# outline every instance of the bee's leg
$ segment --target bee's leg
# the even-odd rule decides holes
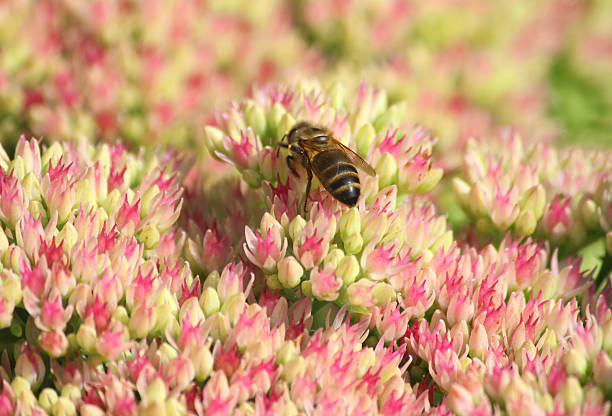
[[[308,176],[305,197],[303,210],[304,216],[306,216],[306,212],[308,199],[311,187],[312,177],[313,177],[310,162],[308,158],[304,157],[306,171]]]
[[[296,158],[292,155],[288,155],[286,159],[287,163],[288,166],[291,172],[295,177],[299,178],[299,175],[295,169],[293,162],[295,162]]]

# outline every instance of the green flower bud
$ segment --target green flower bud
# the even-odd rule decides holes
[[[390,284],[382,282],[377,282],[371,291],[371,296],[374,301],[376,305],[380,306],[390,302],[394,300],[396,296],[396,292]]]
[[[344,241],[344,250],[346,254],[355,254],[361,252],[364,244],[364,240],[360,233],[355,233],[347,237]]]
[[[328,92],[329,105],[333,108],[338,110],[342,108],[344,104],[346,95],[346,90],[344,86],[341,82],[335,82],[331,87]]]
[[[376,132],[371,124],[366,122],[358,129],[355,135],[354,140],[356,144],[356,148],[358,153],[363,156],[367,154],[371,151],[374,141],[376,137]]]
[[[22,185],[30,201],[34,200],[39,201],[41,200],[40,184],[36,176],[32,172],[28,172],[25,176],[23,180]]]
[[[146,224],[139,232],[136,239],[144,244],[145,249],[150,250],[156,247],[160,239],[160,233],[154,225],[150,224]]]
[[[418,186],[412,191],[415,193],[427,193],[435,188],[442,178],[444,173],[443,169],[438,168],[430,169],[426,176],[422,180]]]
[[[359,262],[354,255],[349,255],[342,258],[338,264],[336,270],[336,275],[342,279],[344,286],[348,286],[355,281],[360,271],[360,267]]]
[[[210,152],[214,155],[214,151],[224,152],[224,148],[223,141],[224,133],[219,129],[215,127],[211,126],[206,126],[204,129],[204,136],[205,142]]]
[[[203,291],[199,299],[199,303],[205,316],[209,317],[220,310],[220,300],[218,295],[215,289],[211,287],[206,287]]]
[[[291,289],[297,286],[300,282],[304,272],[302,265],[292,256],[281,258],[277,265],[278,271],[278,281],[282,286],[284,288]]]
[[[306,364],[304,358],[300,356],[297,356],[283,366],[281,376],[284,380],[290,383],[294,380],[299,376],[303,376],[306,370]]]
[[[469,197],[469,201],[468,205],[474,214],[479,217],[483,217],[487,215],[489,210],[488,207],[489,207],[490,195],[487,189],[480,183],[475,183],[471,188]]]
[[[470,185],[461,179],[456,177],[452,181],[453,194],[454,194],[460,206],[464,208],[470,208],[470,192],[471,190]]]
[[[588,229],[592,229],[596,228],[599,224],[598,208],[596,202],[589,198],[584,198],[580,201],[579,208],[580,216],[582,221]]]
[[[266,275],[265,279],[268,287],[273,290],[279,290],[283,288],[283,286],[280,282],[277,275],[275,274],[269,274],[271,275]]]
[[[333,248],[335,249],[331,249],[323,260],[324,265],[325,264],[329,264],[333,265],[333,268],[336,268],[339,263],[344,256],[344,252],[337,248]]]
[[[301,284],[301,289],[303,296],[310,297],[312,298],[312,282],[309,280],[303,280]]]
[[[0,226],[0,256],[8,249],[9,243],[3,227]]]
[[[280,347],[277,351],[275,357],[275,362],[278,364],[284,365],[291,361],[293,358],[297,356],[297,349],[293,341],[285,341]]]
[[[74,402],[70,399],[65,397],[59,397],[57,401],[54,404],[52,408],[52,414],[55,416],[71,416],[77,414],[76,409]]]
[[[537,226],[537,222],[535,217],[532,211],[528,210],[520,213],[514,225],[514,227],[519,237],[524,237],[533,234]]]
[[[576,348],[572,348],[566,352],[563,358],[563,361],[566,367],[567,374],[574,375],[581,379],[585,377],[587,370],[588,366],[588,362],[585,356]]]
[[[288,234],[292,241],[297,241],[301,238],[302,232],[306,224],[305,219],[298,215],[289,223],[288,230]]]
[[[258,104],[254,104],[246,108],[245,115],[246,121],[248,125],[252,128],[255,134],[261,137],[265,134],[266,128],[266,117],[264,111]]]
[[[38,399],[38,403],[46,412],[50,413],[53,406],[58,400],[58,396],[57,392],[53,389],[48,387],[43,389],[39,395]]]
[[[546,204],[546,192],[544,188],[541,184],[538,184],[529,189],[526,193],[522,200],[521,208],[532,212],[536,220],[540,219],[543,215]]]
[[[343,212],[340,218],[338,224],[338,229],[343,240],[346,240],[350,236],[361,231],[361,220],[359,212],[355,206]]]
[[[62,147],[58,142],[54,142],[43,154],[41,159],[42,163],[42,170],[41,175],[43,175],[48,171],[49,165],[56,166],[60,159],[63,153]]]
[[[63,386],[61,390],[61,396],[66,398],[72,401],[75,401],[76,399],[81,397],[81,393],[80,388],[73,384],[69,383]]]
[[[159,403],[163,403],[167,396],[167,389],[165,384],[161,377],[156,377],[155,379],[149,382],[146,388],[146,391],[142,399],[145,404]]]
[[[78,240],[78,233],[75,227],[69,222],[64,225],[61,231],[57,234],[56,240],[63,243],[63,248],[68,252],[70,252]]]
[[[376,164],[375,169],[378,175],[378,180],[380,188],[383,188],[397,182],[397,163],[394,157],[389,153],[384,153]]]
[[[13,176],[15,176],[20,182],[24,179],[26,172],[25,164],[23,159],[21,156],[17,156],[11,161],[9,171],[12,171]]]
[[[584,392],[580,384],[580,383],[576,377],[570,376],[566,380],[561,389],[561,396],[564,402],[566,408],[570,411],[583,403],[584,396]]]
[[[281,117],[278,124],[278,130],[281,136],[285,134],[287,132],[296,124],[296,119],[288,113],[284,113]]]

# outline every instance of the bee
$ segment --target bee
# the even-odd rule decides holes
[[[291,152],[286,158],[288,167],[294,176],[299,177],[295,167],[295,163],[300,163],[305,170],[308,178],[303,210],[305,215],[312,180],[313,172],[324,187],[335,199],[351,207],[357,203],[360,195],[360,184],[357,167],[369,175],[376,176],[375,170],[357,154],[337,140],[328,128],[316,126],[306,121],[300,121],[281,139],[277,146],[276,154],[279,155],[280,147],[286,148]]]

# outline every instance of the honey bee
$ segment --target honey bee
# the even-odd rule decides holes
[[[360,195],[360,183],[356,166],[369,175],[376,176],[375,170],[357,154],[335,138],[330,130],[324,127],[316,126],[308,122],[303,121],[297,123],[282,139],[278,144],[276,150],[277,158],[281,147],[289,149],[290,153],[286,158],[288,166],[292,174],[299,178],[294,163],[300,163],[305,170],[308,178],[303,210],[305,215],[312,180],[313,172],[327,191],[340,202],[352,207],[356,204]]]

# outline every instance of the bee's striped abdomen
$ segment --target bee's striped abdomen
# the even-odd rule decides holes
[[[358,174],[354,165],[341,150],[333,149],[335,150],[324,151],[316,155],[311,162],[313,169],[319,180],[326,190],[342,203],[351,206],[355,206],[360,194],[360,184]]]

